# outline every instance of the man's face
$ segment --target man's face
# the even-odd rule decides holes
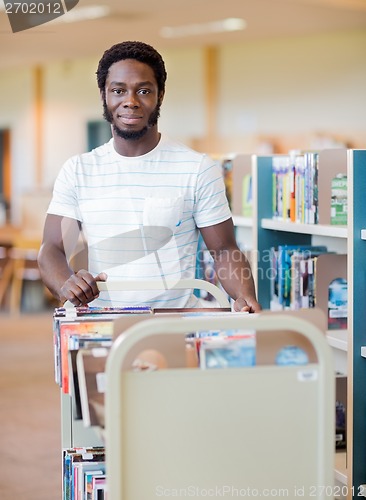
[[[111,123],[116,134],[120,137],[127,140],[137,140],[144,136],[152,126],[156,125],[160,112],[160,107],[163,96],[158,94],[158,86],[152,68],[148,65],[132,59],[126,59],[115,63],[110,66],[105,87],[105,95],[103,96],[104,118]]]

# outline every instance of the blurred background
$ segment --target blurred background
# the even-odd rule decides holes
[[[103,52],[113,44],[125,40],[141,40],[152,44],[163,54],[168,72],[167,88],[160,119],[160,130],[199,150],[218,157],[233,153],[259,153],[286,152],[290,149],[315,149],[331,147],[364,147],[366,139],[366,0],[184,0],[139,0],[80,0],[76,6],[62,17],[34,28],[13,33],[2,1],[0,1],[0,246],[36,246],[33,242],[40,240],[44,217],[55,178],[64,161],[72,155],[83,152],[109,139],[109,125],[102,120],[102,109],[95,77],[96,67]],[[19,285],[13,290],[13,298],[9,299],[8,270],[0,286],[0,300],[12,302],[14,310],[19,309]],[[33,243],[18,241],[25,231]],[[2,261],[5,268],[6,252]]]

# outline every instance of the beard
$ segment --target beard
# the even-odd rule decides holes
[[[112,124],[113,129],[117,136],[125,140],[138,140],[145,136],[149,129],[150,128],[156,125],[160,116],[160,110],[161,105],[160,101],[150,115],[147,125],[141,129],[136,131],[132,130],[122,130],[114,123],[113,116],[110,110],[108,109],[105,98],[103,100],[103,116],[105,120]]]

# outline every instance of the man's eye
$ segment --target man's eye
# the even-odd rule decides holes
[[[118,89],[112,89],[112,92],[115,94],[119,95],[123,93],[123,90],[121,89],[116,88]]]
[[[140,89],[138,93],[144,95],[146,95],[150,93],[150,90],[148,89]]]

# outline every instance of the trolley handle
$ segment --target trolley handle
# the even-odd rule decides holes
[[[97,286],[100,291],[115,291],[138,290],[156,290],[191,289],[195,289],[204,290],[210,293],[217,301],[222,308],[231,308],[230,303],[225,293],[221,289],[209,282],[201,279],[183,279],[178,281],[166,280],[164,284],[160,281],[155,280],[129,281],[112,281],[106,282],[98,281]],[[69,310],[75,307],[73,305],[70,301],[65,301],[64,307]]]

